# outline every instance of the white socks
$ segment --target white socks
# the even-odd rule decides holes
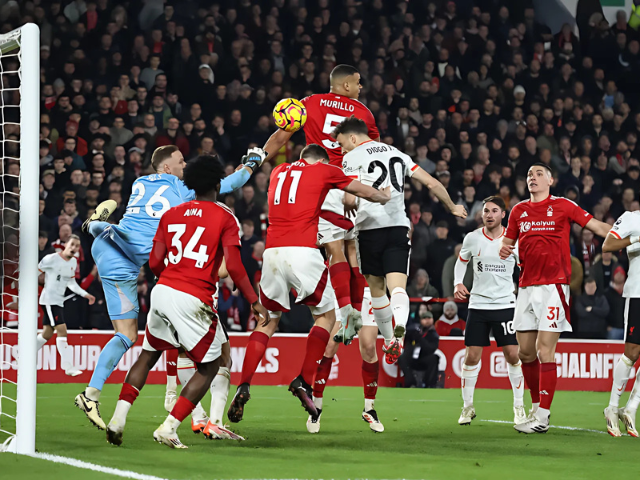
[[[218,372],[212,383],[210,388],[211,394],[210,418],[212,423],[219,426],[223,426],[224,410],[227,402],[230,386],[230,373],[228,368],[224,367],[220,367]]]
[[[177,368],[178,378],[184,389],[184,387],[192,377],[196,371],[194,362],[191,359],[183,357],[178,357]],[[200,402],[198,403],[192,413],[192,419],[197,421],[206,420],[207,416]]]
[[[365,412],[367,412],[374,409],[374,399],[365,399],[364,408]]]
[[[624,355],[622,355],[615,367],[613,373],[613,382],[610,399],[609,406],[618,408],[621,395],[625,389],[634,362]],[[634,387],[635,392],[638,381]]]
[[[124,400],[118,400],[115,411],[113,415],[113,419],[117,421],[119,427],[124,427],[128,413],[132,405],[132,404]]]
[[[313,396],[313,401],[316,408],[317,409],[322,409],[323,405],[323,397],[317,397]]]
[[[95,401],[99,401],[100,396],[102,391],[95,388],[87,386],[85,390],[85,394],[88,399]]]
[[[39,350],[46,344],[48,340],[43,338],[42,334],[38,334],[37,337],[37,349]]]
[[[386,295],[379,297],[371,297],[374,319],[379,330],[387,343],[394,339],[393,325],[392,324],[393,314],[388,297]]]
[[[629,399],[625,408],[634,412],[636,411],[640,402],[640,368],[638,371],[632,392],[631,393]]]
[[[390,303],[396,325],[401,325],[406,327],[408,321],[410,310],[410,305],[409,298],[404,288],[396,287],[391,294]]]
[[[481,360],[477,365],[469,366],[463,363],[462,370],[462,380],[461,384],[462,390],[462,396],[464,403],[464,407],[473,406],[473,397],[476,384],[480,369],[481,369]]]
[[[68,345],[67,338],[58,336],[56,338],[56,343],[57,349],[61,358],[61,363],[62,369],[67,370],[73,367],[73,356],[71,348]]]
[[[524,386],[524,380],[521,366],[522,364],[519,360],[518,364],[514,365],[508,363],[508,374],[511,384],[513,392],[514,398],[514,406],[523,406]]]
[[[167,375],[167,378],[166,391],[175,393],[177,389],[177,377],[175,376],[171,376]]]

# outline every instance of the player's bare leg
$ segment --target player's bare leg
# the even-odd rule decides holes
[[[477,346],[467,346],[464,361],[462,368],[461,388],[462,390],[463,406],[461,414],[458,421],[459,425],[470,425],[472,421],[476,416],[473,399],[478,376],[481,368],[481,359],[483,347]]]
[[[183,389],[188,383],[194,375],[196,371],[196,364],[182,352],[179,355],[177,362],[177,374]],[[207,424],[209,419],[201,403],[197,403],[191,415],[191,425],[193,433],[196,434],[200,434]]]
[[[607,429],[609,434],[615,437],[621,436],[619,425],[619,421],[622,421],[629,435],[637,438],[638,434],[635,425],[635,419],[637,407],[640,402],[640,370],[635,382],[633,389],[626,406],[623,408],[619,408],[620,397],[626,387],[633,366],[640,356],[640,345],[629,343],[625,343],[625,352],[620,358],[614,369],[613,376],[613,382],[609,405],[604,411],[604,415],[607,423]]]
[[[128,372],[122,387],[115,411],[111,420],[106,428],[107,441],[114,445],[122,445],[122,438],[129,410],[145,384],[149,373],[155,365],[162,355],[162,351],[154,351],[142,350],[141,354]]]
[[[106,425],[101,417],[99,410],[99,401],[101,390],[91,386],[97,376],[104,376],[96,380],[96,384],[102,385],[117,365],[117,362],[113,362],[104,356],[104,348],[99,358],[91,380],[85,391],[79,394],[75,398],[75,405],[85,413],[90,422],[102,430],[106,429]],[[130,348],[137,341],[138,335],[138,329],[137,318],[128,318],[124,319],[112,320],[115,335],[111,341],[128,343],[126,348]]]
[[[369,424],[371,430],[375,432],[380,433],[384,431],[384,427],[378,417],[374,404],[375,399],[378,387],[379,363],[376,348],[376,343],[378,332],[378,326],[363,326],[358,335],[360,351],[362,358],[362,375],[364,391],[364,407],[361,418]]]
[[[227,429],[223,423],[224,412],[230,388],[230,370],[232,366],[230,344],[228,341],[222,345],[221,361],[221,365],[210,387],[211,395],[210,418],[203,431],[203,435],[209,439],[221,439],[244,440],[244,438]]]
[[[264,327],[259,321],[251,335],[245,352],[241,380],[227,413],[228,418],[230,422],[236,423],[241,421],[243,417],[244,407],[250,398],[250,384],[253,376],[264,356],[269,339],[272,337],[276,330],[281,316],[279,312],[270,312],[271,321]]]
[[[342,320],[342,327],[337,335],[335,335],[335,340],[348,345],[354,338],[361,326],[361,318],[360,311],[353,308],[351,304],[351,292],[350,288],[351,276],[351,267],[347,261],[344,250],[346,243],[342,240],[337,240],[323,244],[329,263],[329,274],[331,283],[334,289]]]
[[[313,385],[313,401],[317,411],[317,415],[309,415],[306,425],[308,433],[318,433],[320,430],[320,422],[323,405],[323,393],[327,385],[328,379],[330,375],[333,359],[339,348],[340,343],[336,342],[334,339],[341,327],[341,322],[336,321],[322,359],[319,361]]]
[[[185,418],[190,415],[195,407],[205,395],[218,371],[221,361],[220,356],[212,362],[200,363],[196,363],[196,372],[186,385],[182,389],[181,394],[173,410],[161,425],[153,432],[153,439],[172,448],[188,448],[180,442],[177,433],[177,429]]]
[[[329,341],[331,333],[335,325],[336,321],[335,313],[333,307],[326,312],[313,315],[315,321],[314,325],[309,333],[307,340],[305,356],[303,362],[300,375],[293,380],[289,386],[289,391],[300,400],[302,405],[310,415],[317,415],[317,410],[314,404],[311,385],[313,384],[318,362],[325,351]]]
[[[524,386],[522,368],[522,364],[518,355],[518,345],[506,345],[502,347],[504,356],[507,362],[508,374],[512,388],[514,399],[513,407],[514,415],[514,424],[518,424],[523,423],[527,420],[527,416],[525,412],[523,400],[524,392]]]

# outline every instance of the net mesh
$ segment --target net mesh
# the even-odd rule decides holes
[[[1,290],[0,309],[0,451],[16,433],[17,379],[17,348],[19,257],[19,231],[20,153],[20,93],[22,60],[20,46],[20,30],[4,35],[0,35],[0,127],[0,154],[2,158],[0,165],[0,210],[1,220],[0,243],[0,254],[2,258],[0,273],[0,286]]]

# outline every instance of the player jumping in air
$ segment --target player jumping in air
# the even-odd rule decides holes
[[[367,124],[367,134],[370,139],[376,140],[380,138],[373,115],[368,108],[358,101],[361,88],[360,75],[357,69],[349,65],[338,65],[332,71],[330,77],[330,92],[312,95],[301,100],[307,110],[307,119],[304,128],[307,145],[316,144],[323,146],[329,154],[329,163],[341,168],[343,154],[340,146],[331,135],[336,125],[352,116],[362,119]],[[353,231],[348,231],[320,217],[318,228],[318,242],[325,250],[329,263],[330,281],[335,291],[338,305],[342,312],[337,312],[338,322],[347,317],[344,312],[351,305],[356,312],[361,311],[365,286],[365,280],[359,269],[357,264]],[[264,150],[268,153],[267,160],[275,156],[282,146],[288,142],[293,133],[278,129],[264,145]],[[327,196],[321,209],[344,215],[343,194],[342,190],[332,190]],[[358,317],[355,322],[348,323],[347,339],[352,339],[361,323]]]
[[[570,245],[569,235],[572,221],[602,237],[606,237],[610,226],[593,218],[590,214],[568,199],[550,195],[550,189],[553,184],[552,172],[545,164],[537,163],[528,170],[527,183],[531,198],[515,205],[510,213],[507,231],[502,240],[500,258],[504,260],[512,254],[518,240],[521,271],[514,318],[514,325],[519,346],[519,355],[526,384],[530,390],[533,405],[528,421],[514,426],[517,431],[525,433],[546,433],[549,428],[550,407],[554,396],[557,380],[555,352],[560,333],[571,330],[569,306],[569,286],[571,274]]]
[[[92,247],[92,254],[102,280],[108,311],[116,334],[101,351],[91,380],[85,391],[76,396],[75,403],[93,424],[103,431],[106,427],[99,413],[98,402],[104,384],[124,354],[136,342],[138,334],[137,316],[138,312],[137,278],[141,267],[148,261],[153,239],[162,215],[172,207],[194,199],[195,193],[186,187],[182,181],[185,162],[182,153],[173,144],[155,149],[150,162],[157,173],[139,178],[133,183],[132,192],[124,216],[117,226],[105,222],[116,208],[116,201],[108,200],[98,205],[95,213],[83,224],[83,229],[95,237]],[[264,157],[256,155],[256,160],[221,181],[221,193],[228,193],[244,185],[254,169],[258,167]]]
[[[87,299],[92,306],[95,301],[95,297],[84,290],[77,284],[75,278],[77,263],[75,256],[80,247],[80,238],[76,235],[71,235],[62,252],[49,254],[42,259],[38,266],[39,270],[44,273],[44,287],[41,293],[39,301],[45,312],[45,317],[49,324],[43,325],[43,332],[37,336],[37,345],[38,349],[42,348],[53,335],[54,329],[56,333],[56,344],[61,360],[61,367],[68,376],[78,376],[83,372],[73,366],[73,353],[67,341],[67,332],[64,314],[64,295],[67,287],[73,292]]]
[[[190,359],[195,362],[196,372],[182,389],[181,394],[171,412],[162,425],[153,434],[155,440],[172,448],[186,448],[178,439],[177,428],[201,400],[212,383],[219,369],[222,345],[228,341],[224,328],[219,323],[213,299],[218,283],[218,272],[224,256],[230,276],[250,304],[258,320],[269,323],[268,311],[261,305],[242,264],[240,254],[241,227],[231,210],[216,201],[225,169],[215,157],[200,156],[184,169],[185,186],[195,192],[195,200],[180,205],[169,210],[162,216],[154,239],[149,261],[150,268],[159,279],[151,294],[151,304],[142,353],[127,375],[112,419],[107,430],[107,441],[117,445],[121,444],[127,413],[144,385],[148,374],[162,355],[162,351],[173,348],[183,348]]]
[[[625,388],[633,366],[640,356],[640,212],[636,211],[632,212],[627,211],[617,220],[607,236],[602,247],[602,252],[614,252],[626,248],[629,261],[629,276],[624,286],[623,295],[626,301],[624,313],[625,327],[625,349],[614,369],[613,376],[613,382],[609,405],[604,411],[608,432],[611,436],[620,437],[619,419],[625,426],[628,434],[634,437],[638,437],[638,432],[635,425],[636,413],[640,400],[640,368],[638,371],[632,392],[625,407],[619,408],[620,397]]]
[[[506,209],[504,201],[501,197],[488,197],[483,202],[482,220],[485,227],[476,230],[465,236],[460,253],[454,269],[454,297],[461,301],[469,299],[469,308],[465,332],[466,353],[462,370],[462,379],[461,386],[464,405],[458,423],[462,425],[469,425],[476,416],[473,400],[475,387],[481,367],[482,348],[490,345],[490,334],[492,333],[498,346],[502,347],[514,396],[514,424],[524,423],[527,419],[524,408],[523,399],[524,389],[521,362],[518,356],[518,349],[513,322],[516,299],[514,292],[513,275],[516,262],[516,252],[503,260],[499,255],[501,239],[507,231],[502,225]],[[471,294],[462,282],[470,261],[474,276]]]
[[[271,322],[267,325],[258,325],[252,335],[245,354],[241,381],[228,411],[228,418],[232,423],[242,420],[245,405],[250,398],[249,386],[251,379],[264,355],[268,341],[275,331],[282,312],[287,312],[290,308],[289,292],[294,289],[297,295],[296,303],[308,305],[315,320],[315,324],[308,335],[307,348],[300,375],[290,383],[289,389],[300,401],[309,414],[317,415],[311,392],[318,361],[322,358],[335,322],[335,299],[333,289],[327,283],[329,272],[317,247],[318,223],[321,207],[329,190],[337,188],[374,202],[385,203],[390,199],[390,194],[365,185],[346,176],[340,168],[328,164],[329,156],[322,146],[311,144],[302,149],[300,160],[290,164],[282,164],[272,170],[268,194],[269,224],[260,285],[261,303],[270,310]]]
[[[405,212],[404,197],[404,182],[406,176],[412,177],[430,189],[454,215],[464,218],[466,214],[465,207],[453,204],[444,186],[414,163],[410,157],[394,147],[370,139],[368,125],[358,118],[352,117],[341,122],[332,133],[344,153],[342,168],[346,175],[374,188],[390,187],[391,199],[385,206],[362,199],[358,206],[354,197],[348,193],[345,197],[345,206],[356,211],[356,244],[359,263],[358,268],[364,275],[369,286],[372,316],[368,307],[363,310],[363,326],[358,335],[362,359],[362,375],[365,393],[365,402],[362,418],[369,423],[371,429],[380,433],[384,429],[373,406],[377,389],[379,366],[376,348],[378,328],[385,339],[384,350],[387,363],[395,363],[402,350],[402,343],[410,310],[406,289],[410,252],[409,228],[410,224]],[[323,403],[323,393],[328,381],[332,362],[339,344],[331,340],[318,367],[314,387],[314,402],[319,413],[315,416],[310,416],[307,422],[307,428],[310,433],[317,433],[320,428],[320,419]],[[341,329],[337,336],[338,341],[346,333]],[[387,288],[391,293],[391,300],[387,295]],[[391,324],[395,317],[395,329]]]

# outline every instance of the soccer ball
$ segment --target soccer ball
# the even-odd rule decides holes
[[[277,127],[288,132],[293,132],[297,131],[303,127],[307,118],[307,113],[306,108],[299,100],[292,98],[285,98],[278,102],[274,108],[273,113],[274,120]]]

